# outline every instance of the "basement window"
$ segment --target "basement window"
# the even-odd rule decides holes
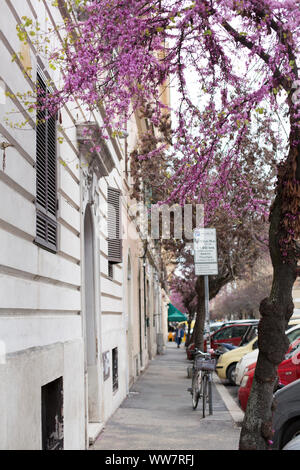
[[[41,403],[42,425],[42,450],[63,450],[64,448],[63,402],[63,378],[61,377],[41,387]]]
[[[108,263],[108,277],[111,279],[115,278],[114,277],[114,273],[113,262],[112,264],[109,260]]]
[[[112,378],[113,382],[112,384],[113,388],[113,392],[116,392],[118,389],[118,348],[114,348],[112,351],[112,374],[113,372]]]

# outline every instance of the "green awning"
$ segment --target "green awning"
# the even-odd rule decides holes
[[[177,322],[186,321],[187,319],[186,315],[184,314],[180,311],[173,305],[170,303],[169,302],[168,311],[168,321],[171,322]]]

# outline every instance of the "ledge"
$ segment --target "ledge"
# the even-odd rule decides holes
[[[104,424],[103,422],[99,422],[93,423],[89,422],[88,425],[88,433],[89,445],[93,445],[97,439],[99,435],[103,430],[104,428]]]
[[[90,169],[94,171],[98,179],[101,177],[109,175],[115,166],[113,158],[104,139],[99,136],[99,128],[96,122],[88,121],[76,125],[77,139],[79,147],[80,157],[85,157],[88,163]],[[101,147],[99,152],[95,150],[92,153],[90,150],[91,146]]]

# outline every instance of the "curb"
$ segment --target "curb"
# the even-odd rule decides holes
[[[244,413],[241,409],[236,403],[232,397],[226,389],[217,375],[218,374],[214,374],[214,382],[217,389],[234,422],[237,425],[241,425],[243,421],[244,417]]]

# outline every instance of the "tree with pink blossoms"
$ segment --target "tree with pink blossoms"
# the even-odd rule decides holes
[[[206,222],[208,226],[216,211],[221,208],[233,220],[240,219],[245,210],[258,215],[270,214],[269,246],[273,269],[273,282],[270,295],[260,303],[259,354],[254,381],[241,433],[240,449],[267,449],[272,439],[272,399],[278,364],[282,361],[288,345],[284,331],[293,311],[292,290],[297,274],[297,264],[300,254],[298,242],[300,231],[300,110],[299,77],[300,11],[298,0],[151,0],[76,0],[78,16],[69,11],[64,0],[57,0],[57,4],[64,16],[67,33],[62,50],[53,51],[51,61],[63,70],[64,83],[61,89],[54,92],[45,104],[53,113],[70,100],[77,100],[92,109],[105,109],[105,115],[100,133],[105,137],[122,133],[130,116],[146,102],[153,106],[151,120],[154,126],[159,126],[161,114],[166,111],[160,101],[161,88],[170,82],[177,99],[172,118],[173,125],[172,148],[163,143],[146,155],[139,155],[140,159],[153,158],[164,149],[168,151],[170,160],[178,159],[170,178],[174,185],[168,200],[183,204],[190,198],[205,204]],[[263,130],[259,136],[260,144],[267,148],[275,145],[278,168],[274,202],[269,211],[267,201],[259,199],[241,167],[240,154],[245,136],[257,135],[258,120],[263,119]],[[265,179],[269,181],[269,173],[265,170]],[[233,191],[237,197],[232,200]]]

